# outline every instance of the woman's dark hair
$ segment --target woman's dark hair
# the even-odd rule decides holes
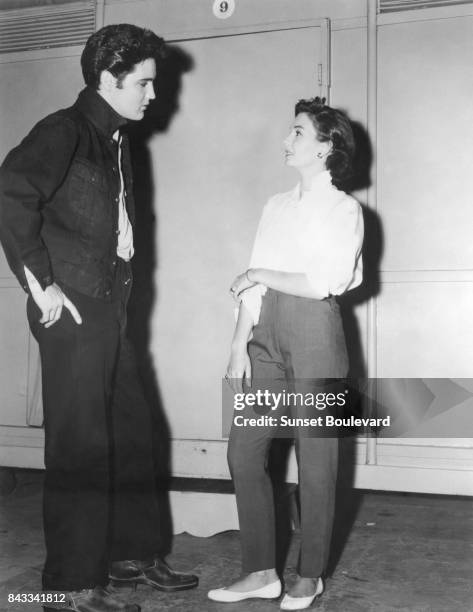
[[[325,105],[325,98],[315,97],[316,98],[299,100],[295,106],[295,115],[302,113],[307,114],[315,128],[317,135],[317,140],[321,142],[328,142],[332,143],[332,148],[326,160],[326,168],[330,171],[333,184],[338,187],[342,186],[352,174],[352,161],[355,150],[355,140],[349,119],[343,112]]]
[[[132,71],[135,65],[151,57],[157,61],[164,56],[164,41],[150,30],[129,24],[117,24],[103,27],[89,37],[81,56],[81,64],[83,76],[86,84],[98,90],[100,79],[100,75],[103,70],[107,70],[117,78],[119,88],[126,75]]]

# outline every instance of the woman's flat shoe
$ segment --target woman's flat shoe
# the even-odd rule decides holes
[[[316,593],[315,591],[314,595],[303,597],[292,597],[286,593],[280,605],[280,610],[301,610],[309,608],[317,597],[318,597],[323,593],[324,589],[323,581],[320,577],[317,582]]]
[[[241,601],[252,598],[269,599],[276,599],[280,596],[282,589],[281,582],[278,580],[258,589],[244,592],[236,592],[225,588],[215,589],[208,592],[208,598],[213,601],[229,603]]]

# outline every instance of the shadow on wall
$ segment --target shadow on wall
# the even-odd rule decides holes
[[[362,251],[363,263],[363,281],[361,285],[343,296],[339,300],[342,313],[350,361],[350,368],[349,377],[355,379],[367,376],[367,366],[363,353],[358,323],[354,314],[355,307],[378,295],[380,291],[379,267],[383,249],[383,237],[381,221],[378,214],[360,201],[363,210],[364,226],[364,239]],[[373,152],[369,136],[364,127],[358,122],[351,122],[356,144],[356,150],[354,162],[354,173],[346,187],[347,192],[359,191],[369,188],[371,184],[371,172],[373,157]]]
[[[377,213],[361,201],[365,231],[362,251],[363,263],[363,283],[339,299],[342,314],[350,364],[349,378],[351,382],[350,405],[346,408],[344,416],[364,416],[365,407],[356,391],[356,381],[368,375],[360,334],[360,329],[355,314],[355,308],[379,294],[380,290],[379,268],[383,249],[383,236],[381,222]],[[353,431],[353,435],[340,438],[339,451],[339,464],[335,513],[332,541],[327,571],[329,575],[333,573],[340,558],[357,515],[362,498],[362,492],[354,490],[357,444],[357,434]],[[360,123],[352,121],[351,125],[355,139],[356,148],[352,176],[345,189],[348,193],[367,189],[372,186],[371,175],[373,160],[373,151],[368,133]]]
[[[352,391],[350,395],[352,399],[343,416],[364,416],[364,406],[356,392],[356,380],[367,376],[367,366],[363,352],[359,326],[354,311],[357,306],[367,302],[380,293],[379,267],[383,249],[383,238],[381,222],[377,213],[361,201],[363,213],[365,235],[362,249],[363,265],[363,283],[339,299],[341,309],[350,363],[349,377]],[[358,512],[363,494],[353,488],[356,467],[357,435],[353,434],[340,439],[339,450],[339,470],[337,486],[337,496],[331,550],[327,573],[331,575],[337,565]],[[371,176],[373,157],[373,151],[368,133],[360,123],[351,121],[355,139],[356,149],[354,161],[353,175],[346,187],[347,192],[366,190],[372,185]]]
[[[158,263],[156,239],[156,211],[160,204],[156,202],[156,191],[149,142],[154,135],[166,132],[179,109],[179,100],[183,75],[193,69],[193,60],[186,52],[177,46],[169,45],[165,57],[158,67],[155,88],[157,96],[150,104],[143,120],[131,125],[129,129],[134,181],[134,193],[136,205],[136,226],[134,232],[135,254],[132,260],[134,285],[128,308],[128,335],[135,349],[139,368],[146,396],[152,413],[154,454],[160,508],[162,543],[162,553],[166,554],[170,551],[172,536],[172,523],[167,492],[171,476],[170,453],[170,431],[151,354],[151,320],[153,308],[158,298],[158,290],[154,282],[154,274]]]

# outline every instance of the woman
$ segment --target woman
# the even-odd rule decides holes
[[[346,377],[348,369],[346,346],[336,296],[359,285],[362,279],[361,247],[363,238],[363,220],[359,203],[338,188],[350,173],[354,142],[350,123],[343,113],[325,105],[325,100],[318,98],[297,102],[293,126],[284,143],[286,164],[296,169],[300,176],[300,183],[292,190],[272,197],[264,209],[257,233],[249,269],[235,278],[230,291],[240,304],[226,377],[236,392],[241,391],[243,379],[248,386],[258,380],[283,382],[286,389],[307,391],[307,381]],[[274,427],[236,427],[234,421],[229,439],[228,458],[236,495],[242,544],[244,577],[227,587],[209,591],[209,598],[216,601],[229,602],[252,598],[270,599],[279,597],[282,587],[275,569],[275,530],[272,486],[266,467],[268,451],[276,431]],[[301,546],[297,580],[282,600],[281,610],[306,609],[323,590],[322,575],[327,562],[333,519],[338,449],[337,438],[307,436],[307,430],[295,427],[294,434],[298,465],[301,514]]]

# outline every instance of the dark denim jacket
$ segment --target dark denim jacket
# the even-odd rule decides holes
[[[0,236],[10,266],[24,288],[28,290],[23,265],[29,268],[44,288],[53,281],[90,296],[110,300],[117,262],[118,200],[120,189],[117,143],[112,139],[113,133],[127,123],[94,90],[87,88],[81,92],[74,106],[59,111],[40,121],[20,144],[8,154],[0,170]],[[134,211],[132,182],[128,140],[123,133],[123,172],[125,179],[127,208],[130,221],[134,226]]]

